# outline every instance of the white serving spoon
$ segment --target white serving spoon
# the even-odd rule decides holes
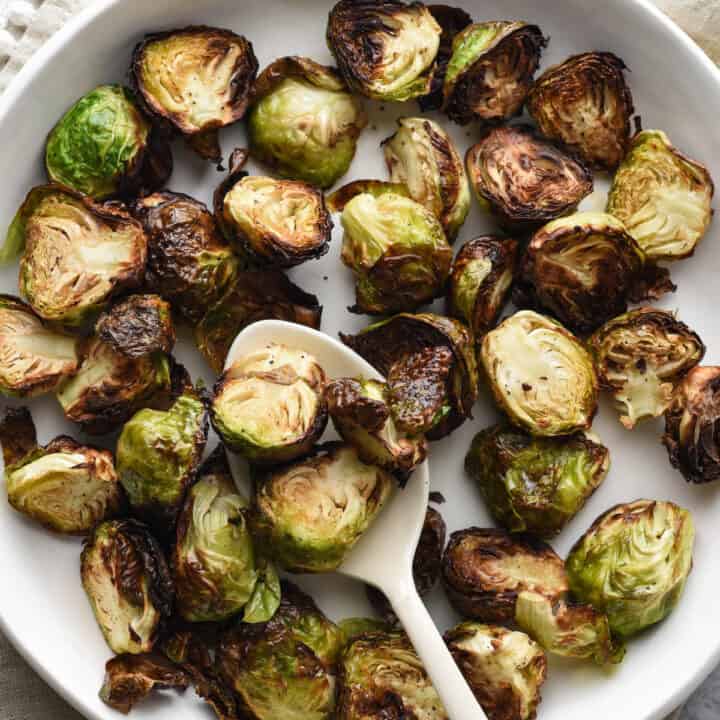
[[[345,559],[338,572],[375,586],[386,595],[411,640],[443,702],[451,720],[488,720],[460,672],[416,590],[412,573],[413,558],[423,525],[429,497],[429,471],[427,460],[416,469],[404,489],[396,491],[376,520]],[[379,373],[355,352],[330,336],[297,324],[274,320],[253,323],[237,336],[228,354],[226,368],[237,359],[270,343],[280,343],[307,351],[315,356],[329,378],[361,376],[367,378],[382,379]],[[243,485],[246,481],[246,467],[240,458],[228,452],[229,461],[236,481]]]

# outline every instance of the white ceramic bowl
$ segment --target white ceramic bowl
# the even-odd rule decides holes
[[[681,604],[668,620],[632,642],[624,664],[606,673],[586,663],[551,661],[539,716],[543,720],[660,719],[681,702],[720,659],[720,565],[717,561],[718,488],[691,487],[670,467],[659,441],[661,422],[650,422],[630,433],[622,429],[606,402],[594,428],[611,450],[613,463],[609,478],[553,545],[563,554],[598,514],[617,502],[648,496],[673,500],[693,510],[698,532],[694,569]],[[124,79],[133,45],[144,32],[198,23],[230,27],[252,39],[262,67],[279,55],[302,54],[330,63],[324,40],[326,14],[331,3],[318,0],[101,0],[58,34],[29,63],[3,97],[0,112],[0,166],[4,177],[0,197],[0,224],[7,225],[28,188],[43,181],[42,154],[44,137],[67,106],[95,85]],[[543,58],[543,67],[586,50],[611,50],[627,61],[636,107],[645,127],[664,129],[682,150],[708,164],[715,177],[720,179],[720,72],[686,36],[647,3],[639,0],[461,0],[461,4],[478,20],[521,19],[538,23],[551,39]],[[0,501],[0,616],[3,630],[44,678],[90,719],[118,717],[97,698],[107,651],[79,583],[78,540],[55,537],[31,524]],[[693,258],[676,265],[672,274],[680,289],[661,304],[680,311],[680,317],[698,331],[708,345],[707,364],[720,363],[720,328],[716,318],[720,300],[720,231],[716,223]],[[431,485],[448,499],[442,510],[450,530],[490,523],[476,489],[463,475],[462,460],[473,433],[492,422],[497,414],[484,392],[474,418],[431,450]],[[291,272],[291,277],[307,290],[318,294],[325,307],[322,329],[331,334],[363,328],[366,319],[345,312],[352,299],[352,277],[339,261],[340,231],[336,228],[330,254]],[[378,142],[393,132],[395,117],[417,113],[416,105],[371,104],[372,118],[347,179],[386,176]],[[350,580],[324,576],[300,580],[332,617],[369,612],[361,589]],[[175,147],[176,169],[169,186],[208,202],[221,175],[178,143]],[[170,716],[178,720],[196,720],[209,716],[190,692],[183,698],[172,695],[154,698],[132,712],[138,720]],[[52,396],[32,403],[42,442],[69,430]],[[177,353],[195,375],[213,381],[187,336],[181,336]],[[442,629],[456,621],[439,588],[429,599],[430,609]],[[462,231],[458,244],[493,228],[475,207]],[[444,121],[463,153],[478,134],[477,127],[460,128]],[[245,141],[241,124],[222,133],[225,154]],[[0,272],[0,291],[16,293],[16,268]],[[597,192],[582,207],[602,208],[606,184],[600,178]]]

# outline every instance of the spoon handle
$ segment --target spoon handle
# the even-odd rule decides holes
[[[395,612],[423,663],[444,705],[450,720],[487,720],[486,716],[461,673],[420,597],[412,586],[404,592],[389,593],[388,598]]]

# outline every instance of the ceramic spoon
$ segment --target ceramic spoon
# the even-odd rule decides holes
[[[414,646],[443,702],[451,720],[488,720],[457,667],[433,621],[416,591],[412,573],[412,562],[425,517],[429,494],[429,471],[427,460],[416,469],[406,487],[396,491],[376,520],[345,559],[338,572],[375,586],[386,595]],[[280,343],[308,351],[315,356],[329,378],[360,376],[367,378],[382,379],[378,372],[355,352],[326,334],[295,324],[273,320],[256,322],[239,334],[228,353],[226,367],[235,360],[270,343]],[[231,467],[237,482],[244,484],[245,466],[238,457],[228,452]]]

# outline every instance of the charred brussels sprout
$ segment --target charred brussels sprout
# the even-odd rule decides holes
[[[468,150],[466,161],[468,174],[481,206],[496,217],[504,227],[522,230],[533,229],[575,209],[581,200],[593,191],[593,176],[589,169],[580,161],[555,144],[540,137],[528,126],[507,126],[492,129],[475,145]]]
[[[398,428],[411,435],[426,433],[432,441],[444,437],[469,418],[478,393],[475,357],[469,332],[461,323],[435,314],[425,313],[416,315],[402,314],[370,326],[354,336],[341,334],[342,341],[361,355],[387,378],[390,400],[390,411]]]
[[[187,489],[194,479],[201,460],[207,437],[208,426],[206,404],[199,392],[188,386],[167,411],[144,409],[136,413],[124,426],[117,443],[117,468],[120,480],[127,494],[134,513],[148,522],[163,536],[173,531],[175,521],[181,508]]]
[[[630,429],[640,420],[661,415],[671,404],[674,388],[688,371],[701,361],[706,349],[698,335],[667,311],[644,307],[629,312],[606,323],[588,341],[594,356],[601,384],[612,392],[623,425]]]
[[[368,121],[359,100],[351,95],[335,69],[321,65],[307,58],[294,56],[278,59],[269,65],[258,78],[253,89],[253,102],[248,119],[248,135],[251,154],[283,176],[305,181],[322,188],[331,186],[346,173],[355,154],[357,140]]]
[[[258,476],[254,508],[255,529],[279,564],[285,569],[294,572],[327,572],[336,569],[353,546],[372,523],[390,496],[394,485],[393,477],[381,468],[363,463],[350,445],[336,444],[330,446],[323,452]]]
[[[449,135],[436,123],[425,118],[407,117],[398,120],[399,128],[396,133],[383,142],[385,159],[392,182],[406,185],[412,198],[433,212],[441,222],[448,240],[453,242],[468,213],[470,205],[470,192],[461,157]]]
[[[653,259],[674,260],[691,256],[708,228],[713,214],[711,203],[714,191],[713,181],[705,166],[685,156],[674,147],[665,133],[658,130],[646,130],[634,135],[629,150],[616,174],[608,197],[607,212],[620,219],[648,257]]]
[[[0,294],[0,393],[10,396],[31,397],[52,391],[66,378],[74,374],[78,367],[77,342],[75,338],[53,331],[46,327],[30,307],[14,296]]]
[[[200,319],[209,306],[218,301],[236,277],[239,263],[237,258],[222,236],[213,217],[204,204],[186,195],[161,191],[136,201],[133,206],[133,214],[143,224],[148,240],[148,261],[145,280],[145,286],[169,300],[182,315],[193,323]]]
[[[496,21],[470,25],[457,35],[453,42],[453,51],[447,66],[443,90],[444,95],[443,110],[450,118],[459,123],[466,124],[475,119],[484,122],[496,122],[520,114],[540,61],[540,55],[547,42],[538,26],[521,22]]]
[[[494,518],[511,532],[528,532],[541,537],[553,537],[573,518],[604,479],[609,466],[609,453],[606,447],[581,433],[561,438],[534,438],[524,432],[499,425],[495,425],[476,434],[465,460],[466,471],[477,484]]]
[[[386,632],[374,632],[362,635],[351,642],[344,650],[340,662],[340,685],[337,717],[341,720],[374,720],[378,718],[416,718],[426,720],[448,720],[448,716],[436,691],[432,684],[422,663],[406,635],[398,631]]]
[[[443,582],[450,602],[461,615],[486,622],[507,623],[514,619],[518,595],[525,591],[532,591],[553,599],[561,597],[569,590],[563,560],[546,543],[526,535],[511,535],[500,529],[470,528],[452,533],[442,561]]]
[[[463,321],[471,330],[477,343],[490,330],[494,327],[509,296],[517,264],[518,244],[514,239],[491,236],[482,236],[466,243],[462,246],[453,263],[447,294],[447,311],[449,315]]]
[[[49,134],[45,150],[45,165],[50,180],[97,199],[103,199],[113,196],[130,196],[152,192],[164,184],[172,172],[172,158],[168,142],[148,121],[140,111],[131,92],[118,85],[104,85],[96,88],[78,100],[65,114]]]
[[[151,651],[162,627],[171,614],[173,590],[171,577],[161,547],[144,525],[134,520],[118,520],[101,523],[86,544],[81,555],[81,571],[82,583],[99,626],[111,650],[117,654],[127,653],[138,654]]]
[[[427,8],[420,2],[405,3],[398,0],[340,0],[330,12],[327,29],[328,45],[348,86],[354,91],[378,100],[405,101],[427,94],[431,88],[435,59],[439,49],[441,29]]]
[[[426,458],[427,444],[423,436],[409,436],[397,427],[391,413],[389,391],[385,383],[373,380],[356,380],[349,377],[332,381],[325,390],[329,414],[336,429],[343,439],[354,446],[361,460],[381,467],[395,474],[403,481]]]
[[[546,679],[547,659],[541,647],[524,633],[496,626],[472,622],[464,622],[446,633],[444,637],[455,660],[486,714],[489,720],[535,720],[537,707],[541,700],[540,689]]]
[[[663,441],[668,451],[671,464],[681,472],[688,482],[703,483],[720,479],[720,367],[694,367],[687,375],[676,391],[672,403],[665,416],[665,433]]]
[[[193,331],[199,349],[212,369],[218,374],[222,373],[226,357],[232,343],[241,330],[254,322],[266,319],[277,319],[300,324],[316,329],[320,327],[322,308],[316,296],[305,292],[286,277],[281,271],[269,269],[243,271],[238,274],[234,283],[216,303],[208,307],[204,315]]]
[[[480,355],[485,374],[497,403],[514,424],[524,428],[534,435],[543,436],[566,435],[578,430],[588,429],[597,410],[598,394],[598,381],[591,356],[579,341],[558,323],[532,311],[520,311],[508,318],[483,338]]]
[[[567,559],[567,569],[571,590],[575,596],[607,613],[612,632],[622,637],[633,635],[665,618],[679,602],[691,567],[694,538],[694,526],[689,512],[670,502],[639,500],[631,503],[616,506],[599,517],[572,549]]]
[[[61,186],[47,185],[32,189],[14,218],[9,233],[19,235],[18,247],[25,247],[20,262],[20,290],[38,315],[47,320],[70,326],[82,325],[102,308],[111,296],[139,284],[143,277],[147,253],[147,241],[141,226],[116,204],[97,204],[87,197]]]
[[[215,386],[211,413],[213,425],[227,447],[256,463],[267,464],[286,462],[307,453],[324,431],[327,421],[327,409],[323,394],[326,382],[325,374],[313,356],[305,351],[276,344],[272,344],[238,359],[224,373]]]
[[[528,97],[527,107],[530,114],[537,123],[542,134],[549,138],[560,141],[576,152],[593,167],[609,170],[616,168],[624,157],[630,141],[630,120],[634,110],[632,96],[623,74],[626,67],[621,59],[609,52],[592,52],[572,56],[562,63],[547,70],[534,84]]]
[[[148,35],[134,50],[130,72],[133,82],[146,109],[153,118],[181,133],[201,156],[218,163],[222,159],[218,138],[218,129],[238,121],[244,116],[258,67],[252,46],[245,38],[227,30],[202,26],[191,26],[182,29]]]

